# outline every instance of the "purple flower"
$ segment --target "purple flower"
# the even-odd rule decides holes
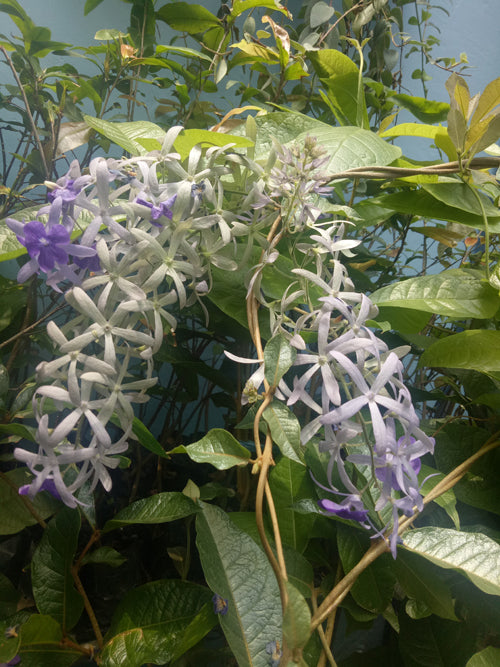
[[[14,667],[12,666],[17,665],[20,663],[21,659],[19,655],[16,655],[16,656],[6,663],[4,663],[6,662],[0,663],[0,667]]]
[[[150,219],[153,225],[159,227],[163,226],[157,221],[163,216],[171,220],[173,216],[173,208],[177,195],[174,195],[162,203],[161,201],[158,206],[140,197],[136,197],[135,203],[148,207],[151,211],[151,215]]]
[[[94,250],[94,254],[89,256],[79,257],[75,256],[74,261],[77,266],[82,269],[88,269],[89,272],[94,273],[100,272],[102,269],[100,261],[96,249],[96,244],[94,243],[91,249]]]
[[[212,598],[214,613],[223,616],[227,615],[228,609],[228,600],[223,598],[219,594],[215,594]]]
[[[386,453],[384,465],[379,466],[376,461],[375,473],[377,478],[384,483],[384,485],[388,484],[393,490],[405,492],[398,481],[398,477],[402,474],[397,468],[402,468],[407,475],[410,468],[414,471],[415,475],[419,474],[421,467],[421,462],[419,458],[414,459],[409,461],[405,460],[401,461],[397,454]],[[398,443],[404,438],[404,436],[398,440]],[[416,441],[413,437],[412,441]]]
[[[83,186],[89,179],[89,177],[84,177],[85,179],[66,179],[66,183],[63,187],[59,187],[52,190],[47,193],[47,198],[50,203],[54,202],[56,199],[60,198],[64,204],[69,204],[75,201]]]
[[[40,221],[35,220],[24,224],[24,236],[17,236],[19,242],[27,248],[28,253],[32,259],[36,259],[41,269],[45,272],[52,270],[56,264],[60,265],[64,265],[68,263],[68,245],[70,245],[70,235],[67,229],[62,225],[54,225],[48,228]]]
[[[57,491],[56,485],[54,479],[50,478],[46,478],[41,485],[37,492],[46,491],[50,493],[54,498],[58,500],[62,500],[58,490]],[[18,488],[19,495],[29,495],[31,489],[31,485],[24,485]]]
[[[360,497],[354,494],[348,494],[343,502],[339,504],[327,499],[318,500],[319,507],[329,514],[332,514],[344,519],[352,520],[356,521],[365,527],[367,527],[364,523],[368,514],[368,510],[366,510]]]

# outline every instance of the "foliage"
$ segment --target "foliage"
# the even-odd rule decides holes
[[[2,159],[0,261],[18,268],[17,280],[1,277],[0,433],[5,471],[0,473],[2,556],[0,579],[0,663],[29,665],[260,665],[496,664],[499,642],[500,553],[498,471],[499,390],[498,317],[500,299],[498,182],[490,170],[499,166],[500,79],[473,96],[460,72],[467,59],[434,59],[433,5],[399,0],[343,1],[342,8],[311,0],[293,17],[287,5],[268,0],[235,0],[216,11],[195,3],[129,0],[129,30],[100,29],[93,47],[54,42],[48,28],[36,26],[17,0],[3,0],[0,10],[18,33],[0,36],[2,60],[13,76],[0,90],[1,123]],[[434,65],[448,69],[449,105],[427,99],[426,83]],[[422,83],[423,98],[402,92],[402,63],[415,52],[422,58],[412,77]],[[419,163],[397,146],[399,136],[429,139],[429,159]],[[410,4],[418,38],[405,37],[402,8]],[[353,631],[361,638],[378,635],[373,650],[350,649]],[[62,65],[43,66],[48,54],[62,57]],[[414,122],[397,122],[400,109],[414,116]],[[93,75],[71,65],[83,57]],[[86,0],[85,15],[105,0]]]

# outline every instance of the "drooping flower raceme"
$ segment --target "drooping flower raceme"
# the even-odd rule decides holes
[[[277,160],[254,207],[265,215],[268,209],[280,210],[282,226],[272,242],[273,264],[279,259],[278,240],[297,233],[302,234],[293,247],[304,255],[300,268],[291,269],[298,281],[280,302],[269,303],[261,292],[266,266],[264,260],[256,267],[248,285],[257,300],[271,309],[271,332],[286,336],[297,352],[288,387],[281,381],[280,390],[290,408],[310,415],[302,429],[301,438],[303,445],[316,442],[321,452],[329,452],[330,458],[325,474],[326,483],[316,480],[322,496],[324,490],[331,495],[318,501],[320,508],[326,514],[352,520],[380,535],[388,537],[392,553],[396,555],[399,514],[409,515],[423,507],[417,475],[420,468],[420,458],[433,450],[434,441],[422,431],[408,390],[403,381],[404,368],[400,358],[407,349],[389,350],[368,325],[379,311],[368,297],[356,290],[340,258],[342,254],[349,257],[359,241],[344,238],[347,222],[324,221],[317,197],[328,193],[324,175],[319,171],[324,165],[313,142],[308,141],[302,151],[298,149],[277,151]],[[263,368],[252,376],[252,403],[260,398],[255,380],[263,381]]]
[[[180,155],[169,151],[181,128],[172,128],[166,135],[162,151],[127,160],[92,160],[88,175],[81,176],[78,164],[73,162],[67,175],[50,186],[49,202],[32,221],[24,223],[13,219],[7,221],[31,257],[18,276],[21,281],[40,271],[47,273],[47,284],[64,293],[76,316],[64,324],[49,323],[48,333],[59,356],[37,366],[38,387],[33,398],[34,415],[37,421],[37,451],[16,447],[14,455],[31,469],[35,479],[21,491],[31,496],[45,488],[73,508],[79,501],[76,494],[85,483],[91,492],[99,482],[108,492],[112,483],[109,470],[117,467],[128,446],[134,416],[132,404],[147,401],[146,391],[157,382],[153,375],[153,356],[159,350],[165,331],[177,327],[172,306],[183,307],[199,299],[207,290],[211,263],[233,239],[230,220],[219,215],[224,190],[220,177],[229,171],[224,162],[231,159],[241,162],[241,156],[224,157],[224,149],[209,149],[204,158],[198,146],[191,151],[186,172],[180,164]],[[168,175],[165,183],[158,180],[159,171]],[[81,231],[77,242],[71,240],[71,233]],[[225,268],[236,268],[236,262],[226,262]]]

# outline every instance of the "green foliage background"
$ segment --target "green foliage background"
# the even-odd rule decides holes
[[[35,24],[17,0],[2,0],[0,52],[14,79],[0,88],[1,181],[0,218],[30,219],[45,199],[44,181],[56,181],[76,154],[84,168],[97,154],[140,155],[159,147],[169,126],[185,126],[174,147],[186,159],[193,145],[225,145],[228,132],[237,149],[264,165],[274,140],[287,147],[313,134],[332,157],[327,167],[335,188],[331,210],[355,223],[350,235],[363,241],[347,264],[353,282],[380,307],[374,330],[391,345],[410,345],[406,378],[427,432],[436,438],[436,449],[422,470],[427,508],[413,523],[401,521],[402,544],[394,562],[383,540],[373,544],[359,526],[320,515],[310,474],[325,468],[315,444],[300,445],[298,418],[278,402],[268,406],[262,417],[275,445],[275,465],[268,475],[283,544],[277,545],[270,517],[257,511],[251,412],[244,415],[238,400],[241,381],[222,349],[250,357],[252,345],[245,309],[245,279],[258,262],[260,247],[233,273],[214,269],[208,325],[200,308],[180,316],[175,336],[167,334],[156,361],[161,380],[150,407],[139,410],[134,425],[135,441],[108,497],[101,489],[83,510],[69,510],[43,492],[32,502],[16,492],[29,478],[12,457],[13,444],[36,440],[31,403],[36,381],[27,359],[49,356],[52,348],[43,327],[56,312],[64,319],[67,306],[34,279],[23,286],[6,277],[0,278],[1,420],[0,530],[2,545],[0,584],[0,661],[7,663],[19,654],[24,666],[85,665],[275,665],[271,643],[284,665],[498,665],[500,649],[500,540],[498,482],[500,336],[497,312],[500,305],[498,151],[500,131],[500,78],[490,83],[477,99],[459,74],[466,62],[433,58],[437,40],[431,3],[384,0],[305,3],[296,17],[274,0],[235,0],[215,13],[194,2],[124,1],[130,20],[128,33],[103,27],[93,45],[53,42],[49,29]],[[265,297],[279,300],[292,281],[293,258],[284,257],[261,273]],[[266,378],[274,387],[292,363],[288,348],[273,338],[265,347]],[[428,99],[426,82],[436,64],[449,70],[449,104]],[[25,249],[3,222],[0,228],[0,261],[24,261]],[[400,73],[407,54],[421,54],[421,66],[410,75],[421,85],[421,95],[410,95]],[[429,142],[425,160],[401,153],[399,138],[421,137]],[[272,558],[281,551],[286,567],[288,604],[283,607]],[[212,608],[213,593],[228,601],[230,613],[217,616]],[[403,8],[408,21],[419,28],[420,39],[404,39]],[[158,27],[167,25],[176,35],[167,45],[158,42]],[[269,538],[271,556],[263,550],[257,526],[260,519]],[[80,14],[87,15],[105,0],[87,0]],[[46,67],[43,58],[56,53],[61,64]],[[74,58],[83,59],[91,73],[82,74]],[[264,320],[260,326],[264,343],[269,338]]]

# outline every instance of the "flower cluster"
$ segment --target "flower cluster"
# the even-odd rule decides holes
[[[24,223],[9,218],[8,223],[27,250],[31,260],[20,269],[18,280],[25,280],[34,273],[45,271],[48,285],[65,292],[65,299],[77,316],[61,325],[50,321],[47,331],[59,355],[54,360],[41,362],[36,369],[38,386],[33,402],[37,428],[38,452],[16,447],[15,457],[26,464],[35,476],[30,486],[21,492],[32,495],[45,488],[73,508],[79,502],[75,494],[85,483],[92,491],[100,481],[105,490],[111,489],[110,469],[116,468],[128,446],[134,416],[132,404],[147,401],[146,391],[158,381],[153,376],[153,356],[160,348],[166,331],[177,327],[173,308],[182,308],[196,302],[207,291],[211,264],[231,269],[237,265],[224,250],[233,239],[231,216],[222,210],[223,188],[221,176],[228,172],[227,160],[240,161],[239,156],[221,158],[225,149],[209,149],[204,156],[198,146],[190,152],[187,170],[182,167],[179,155],[170,151],[180,128],[172,128],[166,135],[162,149],[139,158],[116,160],[97,158],[91,162],[88,175],[81,176],[78,164],[73,162],[67,175],[50,186],[49,203],[40,210],[36,220]],[[71,241],[72,232],[78,232],[78,243]],[[158,172],[167,176],[159,182]]]
[[[309,143],[304,150],[314,150],[316,157],[305,164],[303,152],[285,150],[279,157],[283,163],[274,167],[271,175],[272,191],[259,197],[259,208],[273,204],[272,196],[279,196],[284,235],[306,230],[293,247],[303,255],[302,268],[291,269],[297,280],[278,303],[269,304],[272,332],[284,334],[298,352],[291,372],[292,386],[282,380],[275,395],[293,409],[301,405],[310,416],[301,433],[302,444],[317,441],[320,451],[329,453],[330,458],[326,473],[327,485],[317,482],[320,488],[334,495],[336,500],[324,498],[318,503],[325,513],[356,521],[366,528],[373,528],[376,535],[390,535],[391,552],[396,555],[399,514],[412,515],[415,507],[420,510],[423,506],[417,475],[420,469],[420,458],[433,450],[434,441],[422,431],[408,388],[404,385],[402,357],[409,348],[391,350],[370,328],[369,321],[376,317],[378,310],[367,296],[356,290],[341,259],[342,254],[349,257],[359,242],[344,237],[347,222],[321,220],[316,196],[327,192],[322,184],[325,176],[313,173],[323,164],[313,143]],[[279,255],[277,243],[272,241],[260,265],[255,267],[250,287],[261,304],[266,302],[259,292],[267,254],[275,263]],[[263,383],[264,369],[262,363],[247,383],[243,396],[243,402],[259,401],[258,387]],[[293,164],[302,177],[288,180],[286,176],[293,172]],[[361,490],[357,480],[365,479],[365,488]]]
[[[146,391],[155,384],[152,359],[161,346],[166,329],[176,329],[175,310],[198,302],[211,288],[211,266],[230,271],[249,259],[256,245],[262,248],[260,261],[249,271],[248,292],[269,311],[271,333],[284,335],[297,352],[290,382],[281,380],[274,397],[310,415],[301,432],[302,444],[317,442],[320,450],[329,454],[325,483],[317,484],[335,497],[318,501],[323,512],[355,521],[379,534],[390,535],[391,552],[396,553],[398,517],[422,507],[418,476],[421,456],[433,450],[433,440],[423,432],[403,378],[402,349],[390,350],[368,326],[378,311],[368,297],[355,289],[340,256],[350,256],[359,242],[345,237],[346,222],[326,219],[328,178],[321,170],[327,161],[313,139],[307,138],[302,147],[276,148],[266,169],[220,148],[192,148],[185,168],[178,154],[170,151],[180,128],[170,129],[161,150],[136,158],[117,160],[93,159],[85,176],[75,161],[67,175],[50,185],[49,202],[32,221],[7,220],[31,258],[19,271],[19,281],[43,270],[49,286],[61,291],[77,316],[63,324],[49,323],[48,332],[60,356],[37,366],[38,387],[33,402],[37,425],[38,452],[16,448],[15,457],[27,464],[35,478],[25,491],[31,495],[45,488],[71,506],[78,504],[75,494],[81,486],[112,488],[109,470],[116,467],[128,446],[134,416],[132,404],[147,401]],[[296,259],[289,286],[279,299],[270,302],[261,285],[267,270],[279,260],[282,244],[293,238],[291,253]],[[247,174],[237,203],[230,204],[224,188],[231,171],[236,173],[243,164]],[[244,402],[257,402],[265,373],[262,362],[242,392]],[[366,480],[365,488],[359,489],[359,478]]]

